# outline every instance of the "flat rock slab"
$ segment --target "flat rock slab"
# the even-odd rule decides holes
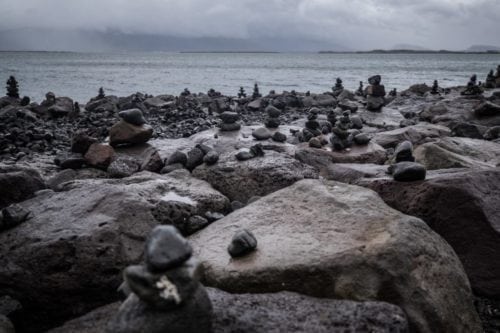
[[[453,168],[478,168],[482,169],[493,168],[500,165],[500,144],[493,142],[484,140],[458,137],[446,137],[434,142],[421,145],[414,149],[414,154],[416,161],[422,164],[429,170]]]
[[[410,141],[414,146],[439,139],[441,137],[450,136],[452,131],[448,128],[443,126],[423,123],[415,125],[384,132],[376,133],[373,137],[372,141],[385,148],[395,148],[400,143],[404,141]]]
[[[333,150],[329,147],[321,148],[322,149],[308,147],[307,144],[302,144],[298,146],[295,152],[295,158],[304,163],[315,167],[320,170],[327,168],[333,163],[359,163],[384,164],[387,159],[387,155],[385,149],[375,143],[371,142],[366,145],[353,145],[349,150],[337,151]]]
[[[314,332],[321,333],[341,331],[382,333],[383,332],[409,332],[408,325],[404,312],[396,306],[381,302],[358,302],[343,300],[320,299],[289,292],[282,292],[270,294],[230,294],[214,288],[208,288],[208,293],[214,308],[213,333],[224,333],[237,332],[244,333],[267,332]],[[118,311],[120,303],[114,303],[97,309],[84,316],[71,321],[60,327],[49,331],[48,333],[88,333],[103,332],[109,319]]]
[[[227,153],[221,156],[218,162],[214,165],[209,166],[205,164],[198,167],[193,171],[193,176],[206,181],[211,184],[216,189],[225,195],[231,200],[236,200],[246,203],[252,196],[263,196],[293,184],[297,181],[307,178],[318,178],[318,173],[310,166],[302,163],[288,155],[272,151],[266,151],[264,156],[257,157],[244,161],[238,161],[235,157],[235,153]]]
[[[500,168],[488,170],[460,170],[456,172],[451,168],[448,173],[438,172],[429,172],[427,180],[418,182],[408,183],[397,182],[387,178],[373,179],[364,179],[361,184],[377,191],[387,204],[405,213],[420,217],[435,231],[441,235],[454,249],[464,266],[473,288],[477,293],[491,297],[500,297],[500,238]]]
[[[359,187],[331,181],[302,180],[289,187],[271,194],[229,215],[190,237],[195,257],[199,258],[205,269],[204,283],[230,292],[241,293],[249,292],[256,293],[290,290],[317,297],[384,301],[398,305],[407,313],[410,324],[419,332],[444,331],[457,331],[480,332],[480,322],[474,308],[468,279],[457,256],[449,245],[420,219],[405,215],[387,206],[375,192]],[[227,246],[235,232],[242,229],[249,229],[258,240],[257,250],[242,258],[232,259],[227,251]]]
[[[372,111],[364,110],[358,111],[358,114],[361,118],[365,124],[371,127],[382,128],[388,130],[392,130],[400,127],[400,122],[405,119],[401,113],[396,109],[388,106],[386,107],[382,107],[381,111]]]
[[[193,177],[186,171],[176,171],[166,177],[144,171],[129,178],[113,180],[109,179],[80,180],[63,183],[60,192],[47,191],[18,205],[31,212],[30,218],[22,224],[0,234],[0,284],[4,293],[20,301],[26,311],[25,316],[19,318],[23,331],[41,331],[47,324],[84,313],[117,297],[116,289],[122,281],[121,271],[129,264],[137,263],[141,258],[146,237],[157,222],[152,211],[160,202],[173,200],[194,202],[196,209],[195,214],[204,214],[207,210],[224,211],[229,205],[228,199],[214,189],[207,183]]]

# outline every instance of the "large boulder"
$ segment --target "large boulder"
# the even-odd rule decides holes
[[[275,292],[283,290],[296,291],[307,295],[363,301],[378,300],[398,305],[406,312],[413,332],[481,332],[480,322],[474,307],[468,279],[458,258],[449,245],[420,219],[403,214],[387,206],[375,192],[361,187],[331,181],[302,180],[289,187],[271,194],[227,216],[192,236],[190,240],[194,250],[194,255],[200,259],[205,269],[205,284],[231,292]],[[242,229],[249,229],[259,241],[257,250],[240,259],[232,259],[225,249],[234,233]]]
[[[491,168],[500,165],[500,145],[494,142],[476,139],[457,137],[445,137],[435,142],[427,143],[419,146],[414,150],[414,154],[416,161],[424,165],[429,170],[452,168]]]
[[[400,128],[390,131],[381,132],[377,133],[373,136],[372,141],[385,148],[395,148],[401,141],[410,141],[414,146],[439,139],[440,137],[449,136],[451,131],[446,127],[438,125],[428,124],[417,124],[417,125]]]
[[[45,183],[37,171],[33,169],[14,166],[6,166],[2,165],[0,168],[0,209],[5,207],[12,203],[23,201],[33,196],[35,192],[43,189],[46,187]]]
[[[396,306],[381,302],[358,302],[343,300],[320,299],[289,292],[282,292],[270,294],[230,294],[215,288],[207,288],[214,312],[212,324],[214,333],[224,333],[235,332],[244,333],[267,332],[287,332],[291,333],[308,332],[325,333],[339,330],[361,332],[397,332],[404,333],[409,331],[406,317],[403,311]],[[88,333],[103,332],[109,319],[118,311],[119,303],[113,303],[97,309],[84,316],[68,322],[63,326],[49,331],[49,333]]]
[[[363,180],[363,184],[378,192],[387,204],[396,209],[405,213],[420,217],[435,231],[441,235],[454,249],[464,266],[473,288],[477,293],[492,297],[500,297],[500,239],[500,207],[498,203],[500,196],[500,168],[490,170],[470,171],[459,170],[435,173],[430,173],[427,180],[409,184],[398,182],[385,178]]]
[[[62,184],[58,192],[46,191],[18,205],[30,212],[30,218],[22,224],[0,234],[0,284],[4,293],[22,302],[25,313],[17,319],[16,325],[24,332],[38,332],[50,325],[84,313],[96,307],[113,301],[117,297],[116,290],[122,281],[121,272],[126,266],[138,262],[142,257],[144,239],[153,227],[159,223],[158,218],[175,214],[178,206],[188,200],[193,205],[193,214],[202,215],[208,210],[225,212],[228,208],[230,201],[205,182],[191,177],[187,171],[176,171],[167,177],[145,172],[123,179],[98,179],[73,181]],[[161,214],[157,213],[161,206]]]
[[[193,172],[193,176],[205,180],[231,200],[237,200],[241,202],[247,202],[252,196],[263,196],[288,186],[299,180],[306,178],[317,178],[318,174],[313,168],[298,161],[284,154],[273,151],[266,151],[264,156],[254,158],[244,161],[238,161],[235,157],[235,153],[229,153],[223,154],[215,165],[208,165],[204,164],[196,168]]]

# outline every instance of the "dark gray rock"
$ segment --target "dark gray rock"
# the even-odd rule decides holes
[[[238,123],[224,123],[220,124],[220,130],[223,131],[237,131],[241,129],[241,125]]]
[[[495,104],[491,102],[486,101],[474,108],[474,113],[476,117],[489,117],[493,116],[500,115],[500,105]]]
[[[185,168],[183,164],[179,163],[175,163],[175,164],[166,165],[165,168],[164,166],[160,172],[162,174],[167,174],[176,170],[184,169]]]
[[[54,159],[54,163],[57,165],[62,169],[81,169],[86,163],[86,161],[83,155],[79,153],[63,153],[58,156]]]
[[[450,126],[451,130],[451,136],[465,137],[477,139],[483,139],[483,135],[486,129],[485,127],[470,123],[461,122],[457,122]]]
[[[187,157],[186,168],[191,171],[195,168],[203,163],[203,161],[204,155],[202,150],[196,147],[192,149],[187,153]]]
[[[272,140],[276,142],[285,142],[287,140],[287,136],[284,134],[278,131],[274,133],[272,137]]]
[[[141,166],[136,160],[130,157],[123,156],[119,156],[119,157],[113,160],[107,169],[108,174],[113,178],[121,178],[128,177],[135,173],[139,171]]]
[[[1,314],[0,315],[0,332],[3,333],[15,333],[15,329],[14,326],[10,320],[5,315]]]
[[[182,237],[182,236],[176,228],[172,226],[165,225],[155,227],[149,236],[146,243],[145,254],[145,259],[148,269],[153,272],[161,272],[180,265],[191,257],[192,253],[192,249],[186,239]]]
[[[30,212],[17,204],[14,204],[2,209],[2,218],[0,221],[0,232],[7,229],[12,228],[22,223],[28,219]]]
[[[187,155],[184,153],[178,150],[177,150],[169,156],[166,162],[166,165],[178,164],[182,164],[184,167],[187,163]]]
[[[203,161],[208,165],[212,165],[216,163],[219,159],[219,154],[217,151],[213,150],[211,150],[204,156]]]
[[[354,136],[354,142],[359,145],[365,145],[369,143],[370,142],[370,138],[365,133],[361,133]]]
[[[89,136],[84,133],[77,133],[76,135],[72,137],[71,146],[71,151],[75,153],[85,154],[89,148],[92,144],[97,142],[97,139]]]
[[[120,308],[118,315],[108,324],[106,333],[163,333],[167,331],[174,333],[208,333],[212,331],[212,305],[205,289],[203,288],[198,288],[193,296],[186,301],[184,305],[167,312],[149,307],[147,304],[142,302],[133,294],[124,302]]]
[[[277,128],[279,127],[281,123],[279,118],[272,118],[270,117],[266,119],[265,124],[266,128]]]
[[[315,148],[322,148],[322,144],[320,139],[318,137],[314,137],[310,139],[308,143],[310,147]]]
[[[142,112],[140,109],[134,108],[136,109],[131,109],[122,111],[117,114],[126,122],[133,125],[140,126],[146,123],[146,121]]]
[[[189,218],[185,226],[185,233],[186,235],[190,235],[204,228],[211,223],[204,217],[198,215],[194,215]]]
[[[355,129],[362,129],[363,127],[362,119],[358,116],[351,116],[350,119],[352,123],[352,128]]]
[[[414,162],[400,162],[391,166],[389,172],[392,173],[394,180],[404,182],[409,182],[414,181],[425,180],[426,174],[426,168],[421,164]]]
[[[237,160],[241,161],[245,161],[254,158],[252,157],[256,157],[248,150],[250,149],[243,148],[245,149],[241,149],[235,156]]]
[[[224,124],[231,124],[235,123],[240,119],[240,115],[239,114],[235,112],[225,111],[219,115],[220,119],[222,120]]]
[[[271,105],[268,105],[265,110],[269,117],[272,118],[278,118],[280,116],[281,112],[279,109]]]
[[[412,162],[416,161],[415,160],[413,156],[413,146],[411,142],[409,141],[404,141],[397,145],[397,146],[394,153],[395,162],[397,163],[405,161]]]
[[[266,140],[270,138],[271,138],[272,134],[267,128],[261,127],[252,132],[252,136],[257,140]]]
[[[228,251],[231,257],[240,257],[254,251],[257,247],[257,240],[253,234],[248,229],[244,229],[237,232],[233,237],[229,246],[228,247]]]
[[[45,183],[36,169],[23,168],[15,166],[10,167],[4,166],[0,166],[0,208],[5,207],[12,203],[23,201],[33,196],[35,192],[46,188]]]

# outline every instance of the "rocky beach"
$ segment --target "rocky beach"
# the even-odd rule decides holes
[[[0,102],[0,332],[94,333],[107,332],[500,332],[500,65],[488,73],[478,73],[462,86],[441,87],[440,83],[417,83],[402,91],[385,89],[383,72],[361,79],[358,90],[347,90],[339,77],[328,92],[262,91],[256,83],[251,92],[236,86],[232,97],[212,89],[202,94],[183,90],[179,95],[138,93],[123,97],[110,95],[103,87],[87,102],[47,92],[43,101],[30,101],[14,77],[7,78],[7,92]]]

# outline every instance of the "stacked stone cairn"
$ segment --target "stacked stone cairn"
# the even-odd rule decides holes
[[[337,96],[341,94],[344,89],[343,83],[341,79],[342,78],[337,78],[336,81],[335,85],[332,89],[334,96]]]
[[[496,88],[496,78],[493,70],[490,70],[490,71],[487,76],[485,82],[484,87],[488,89]]]
[[[246,91],[245,93],[244,87],[241,86],[238,93],[238,98],[246,98],[247,96]]]
[[[257,83],[255,83],[254,86],[254,88],[252,96],[253,99],[257,99],[262,97],[262,96],[259,91],[259,88]]]
[[[397,89],[396,88],[392,89],[389,93],[389,96],[393,97],[397,97]]]
[[[199,281],[202,269],[197,260],[192,257],[192,248],[175,227],[166,225],[154,227],[146,242],[145,253],[145,264],[126,267],[124,274],[124,282],[120,288],[127,296],[126,300],[121,305],[116,316],[108,324],[107,333],[137,333],[141,332],[156,333],[170,332],[175,333],[203,333],[212,331],[212,323],[213,311],[210,299],[205,288]]]
[[[500,65],[498,65],[497,68],[495,76],[496,82],[496,87],[499,88],[500,88]]]
[[[477,75],[473,74],[475,75],[472,75],[467,85],[465,90],[461,92],[461,95],[468,96],[477,96],[482,94],[483,93],[483,89],[481,87],[477,82]]]
[[[121,119],[117,124],[113,125],[109,131],[110,143],[111,146],[130,145],[146,143],[153,136],[153,128],[147,124],[143,114],[141,110],[136,108],[122,111],[118,114]]]
[[[19,98],[19,90],[18,83],[14,76],[10,76],[6,83],[7,95],[8,97],[15,98]]]
[[[365,92],[367,96],[367,102],[366,109],[372,111],[379,111],[385,104],[385,98],[384,98],[386,94],[384,85],[381,85],[381,75],[376,75],[369,78],[368,81],[370,85],[366,88]]]
[[[404,141],[399,143],[395,150],[393,158],[393,164],[389,166],[388,173],[391,174],[396,181],[407,182],[414,181],[425,180],[426,174],[426,168],[422,164],[415,162],[415,159],[413,155],[413,144],[409,141]]]
[[[340,119],[337,120],[332,130],[333,133],[330,139],[330,141],[334,149],[340,151],[348,148],[352,146],[353,140],[353,135],[349,131],[352,127],[352,123],[349,116],[349,112],[345,111]]]
[[[359,86],[355,93],[357,96],[361,96],[363,97],[365,96],[363,84],[363,81],[359,81]]]
[[[236,112],[226,111],[222,113],[219,116],[222,121],[220,125],[220,130],[223,131],[235,131],[240,130],[241,126],[238,122],[240,119],[240,115]]]
[[[438,81],[436,80],[434,80],[430,93],[434,95],[438,94],[440,93],[440,89],[438,83]]]
[[[280,120],[279,117],[281,113],[281,111],[277,108],[271,105],[268,105],[265,110],[267,114],[267,118],[265,122],[265,126],[268,128],[278,128],[280,124]]]
[[[318,118],[319,110],[319,109],[314,107],[309,110],[307,118],[309,120],[305,123],[305,127],[302,132],[302,141],[307,142],[311,140],[314,137],[318,136],[322,134],[321,130],[321,126],[317,119]]]

